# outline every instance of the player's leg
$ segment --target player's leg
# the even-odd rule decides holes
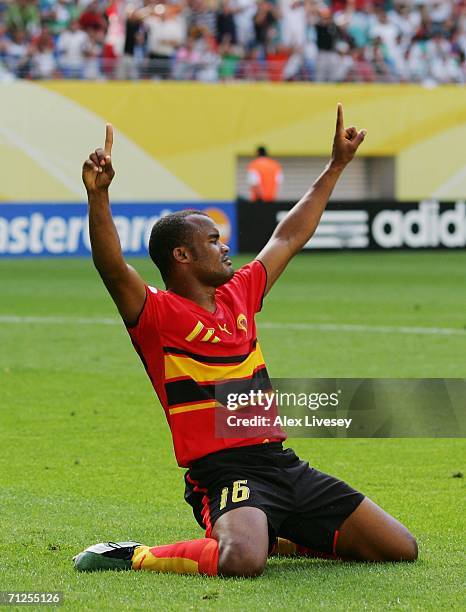
[[[347,560],[370,561],[413,561],[417,559],[418,549],[416,540],[403,525],[366,497],[361,504],[352,513],[335,532],[333,552],[321,552],[314,550],[311,546],[307,546],[279,537],[270,554],[282,556],[303,556],[317,558],[329,558]],[[288,536],[293,538],[299,542],[305,541],[309,544],[309,539],[306,533],[306,521],[299,523],[294,533],[287,532]]]
[[[214,576],[218,574],[218,545],[216,540],[212,538],[203,538],[194,540],[183,541],[172,544],[155,546],[141,546],[136,549],[131,559],[131,569],[138,570],[152,571],[162,573],[195,574]]]
[[[221,514],[212,528],[207,530],[207,538],[165,546],[152,547],[142,546],[137,549],[132,559],[132,568],[164,572],[187,573],[200,573],[211,575],[254,577],[262,573],[266,564],[269,544],[269,535],[267,517],[263,511],[255,507],[242,506]]]
[[[214,457],[208,470],[215,475],[214,485],[209,487],[203,473],[196,472],[196,480],[190,471],[185,477],[186,486],[185,499],[192,507],[194,516],[201,527],[206,528],[206,537],[214,538],[218,543],[219,554],[218,573],[224,576],[238,576],[251,577],[260,575],[266,564],[270,542],[275,540],[277,528],[287,510],[287,506],[281,503],[281,495],[276,493],[284,488],[277,485],[277,468],[272,465],[268,455],[273,451],[261,448],[259,452],[246,449],[231,454],[233,465],[229,465],[230,456],[223,454],[217,461],[223,461],[223,465],[216,466]],[[262,477],[256,478],[258,471]]]
[[[301,461],[297,458],[287,470],[288,477],[292,480],[295,491],[296,506],[292,514],[282,523],[278,535],[297,545],[295,554],[367,561],[409,561],[417,559],[417,547],[415,539],[404,526],[371,501],[342,481],[312,468],[305,462]],[[286,542],[282,542],[282,548],[292,552],[292,548]]]
[[[261,574],[266,564],[269,540],[268,524],[265,513],[257,508],[244,506],[227,512],[219,517],[212,530],[211,537],[159,546],[147,546],[133,542],[115,543],[111,542],[98,544],[90,547],[74,558],[75,568],[79,571],[122,570],[145,570],[163,573],[194,574],[254,577]]]
[[[303,556],[317,558],[336,558],[348,560],[375,561],[413,561],[417,559],[418,551],[417,542],[406,527],[374,503],[369,498],[365,498],[358,508],[351,513],[337,531],[334,552],[330,553],[319,552],[314,550],[310,547],[301,545],[284,538],[278,538],[269,556]],[[299,535],[294,536],[299,540]]]
[[[217,539],[219,551],[218,573],[225,576],[238,576],[255,577],[262,573],[266,564],[269,545],[269,532],[266,514],[260,508],[243,506],[229,511],[219,517],[212,530],[212,538]]]
[[[148,546],[132,542],[114,543],[116,542],[101,543],[88,548],[74,557],[75,568],[79,571],[128,570],[146,570],[164,573],[217,575],[218,569],[218,545],[216,540],[211,538],[200,539],[159,546]]]
[[[407,528],[369,499],[365,497],[363,501],[341,525],[336,544],[336,553],[343,558],[366,561],[413,561],[417,559],[418,553],[417,542]]]

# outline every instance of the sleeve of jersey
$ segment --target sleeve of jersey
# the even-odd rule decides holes
[[[146,285],[146,299],[142,310],[137,321],[136,325],[127,328],[129,334],[131,338],[137,345],[141,346],[143,342],[152,336],[158,331],[158,311],[157,313],[158,292],[156,288]]]
[[[256,313],[261,311],[267,279],[267,274],[264,266],[259,260],[255,260],[241,268],[236,272],[231,282],[235,284],[235,291],[239,292],[244,303],[248,305],[249,312]]]

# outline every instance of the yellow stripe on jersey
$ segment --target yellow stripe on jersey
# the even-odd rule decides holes
[[[215,400],[210,400],[205,402],[197,404],[193,404],[175,407],[169,409],[170,415],[206,409],[219,407],[221,405]]]
[[[185,338],[186,341],[190,342],[194,339],[201,333],[204,328],[204,326],[201,321],[200,322],[199,320],[194,328]]]
[[[187,356],[175,355],[164,355],[165,375],[165,382],[184,376],[188,376],[197,382],[204,382],[237,378],[245,378],[252,375],[254,370],[265,363],[260,346],[256,343],[256,347],[242,363],[223,365],[201,363]]]
[[[208,328],[206,334],[201,339],[202,342],[207,342],[213,334],[214,334],[215,330],[214,328]]]

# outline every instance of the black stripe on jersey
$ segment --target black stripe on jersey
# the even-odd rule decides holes
[[[247,359],[256,346],[256,340],[254,340],[251,350],[249,353],[241,355],[217,356],[207,356],[194,353],[174,347],[163,347],[164,354],[181,355],[189,357],[194,360],[202,363],[223,364],[234,364],[241,363]]]
[[[222,404],[226,404],[227,396],[231,393],[249,393],[251,390],[256,391],[261,390],[265,392],[271,390],[271,384],[265,364],[255,372],[252,377],[212,382],[201,384],[192,379],[186,379],[175,381],[165,383],[168,405],[171,406],[193,402],[216,400]]]
[[[152,383],[153,385],[154,383],[151,374],[149,370],[148,365],[144,356],[142,350],[136,342],[136,341],[131,338],[132,343],[141,361],[142,362],[148,376]]]
[[[256,259],[261,265],[264,271],[265,275],[265,282],[263,290],[259,307],[259,312],[262,310],[264,298],[265,298],[265,291],[267,287],[268,277],[268,273],[266,268],[264,264],[261,260],[257,259]]]

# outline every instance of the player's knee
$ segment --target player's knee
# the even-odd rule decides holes
[[[417,560],[418,556],[418,545],[416,539],[408,532],[404,540],[402,548],[402,554],[401,559],[404,561],[413,561]]]
[[[228,541],[226,542],[219,542],[219,574],[226,576],[256,577],[262,574],[265,567],[266,559],[259,554],[249,542]]]
[[[410,562],[415,561],[418,557],[418,547],[416,539],[407,531],[402,538],[397,539],[392,548],[387,551],[386,561],[397,561]]]

